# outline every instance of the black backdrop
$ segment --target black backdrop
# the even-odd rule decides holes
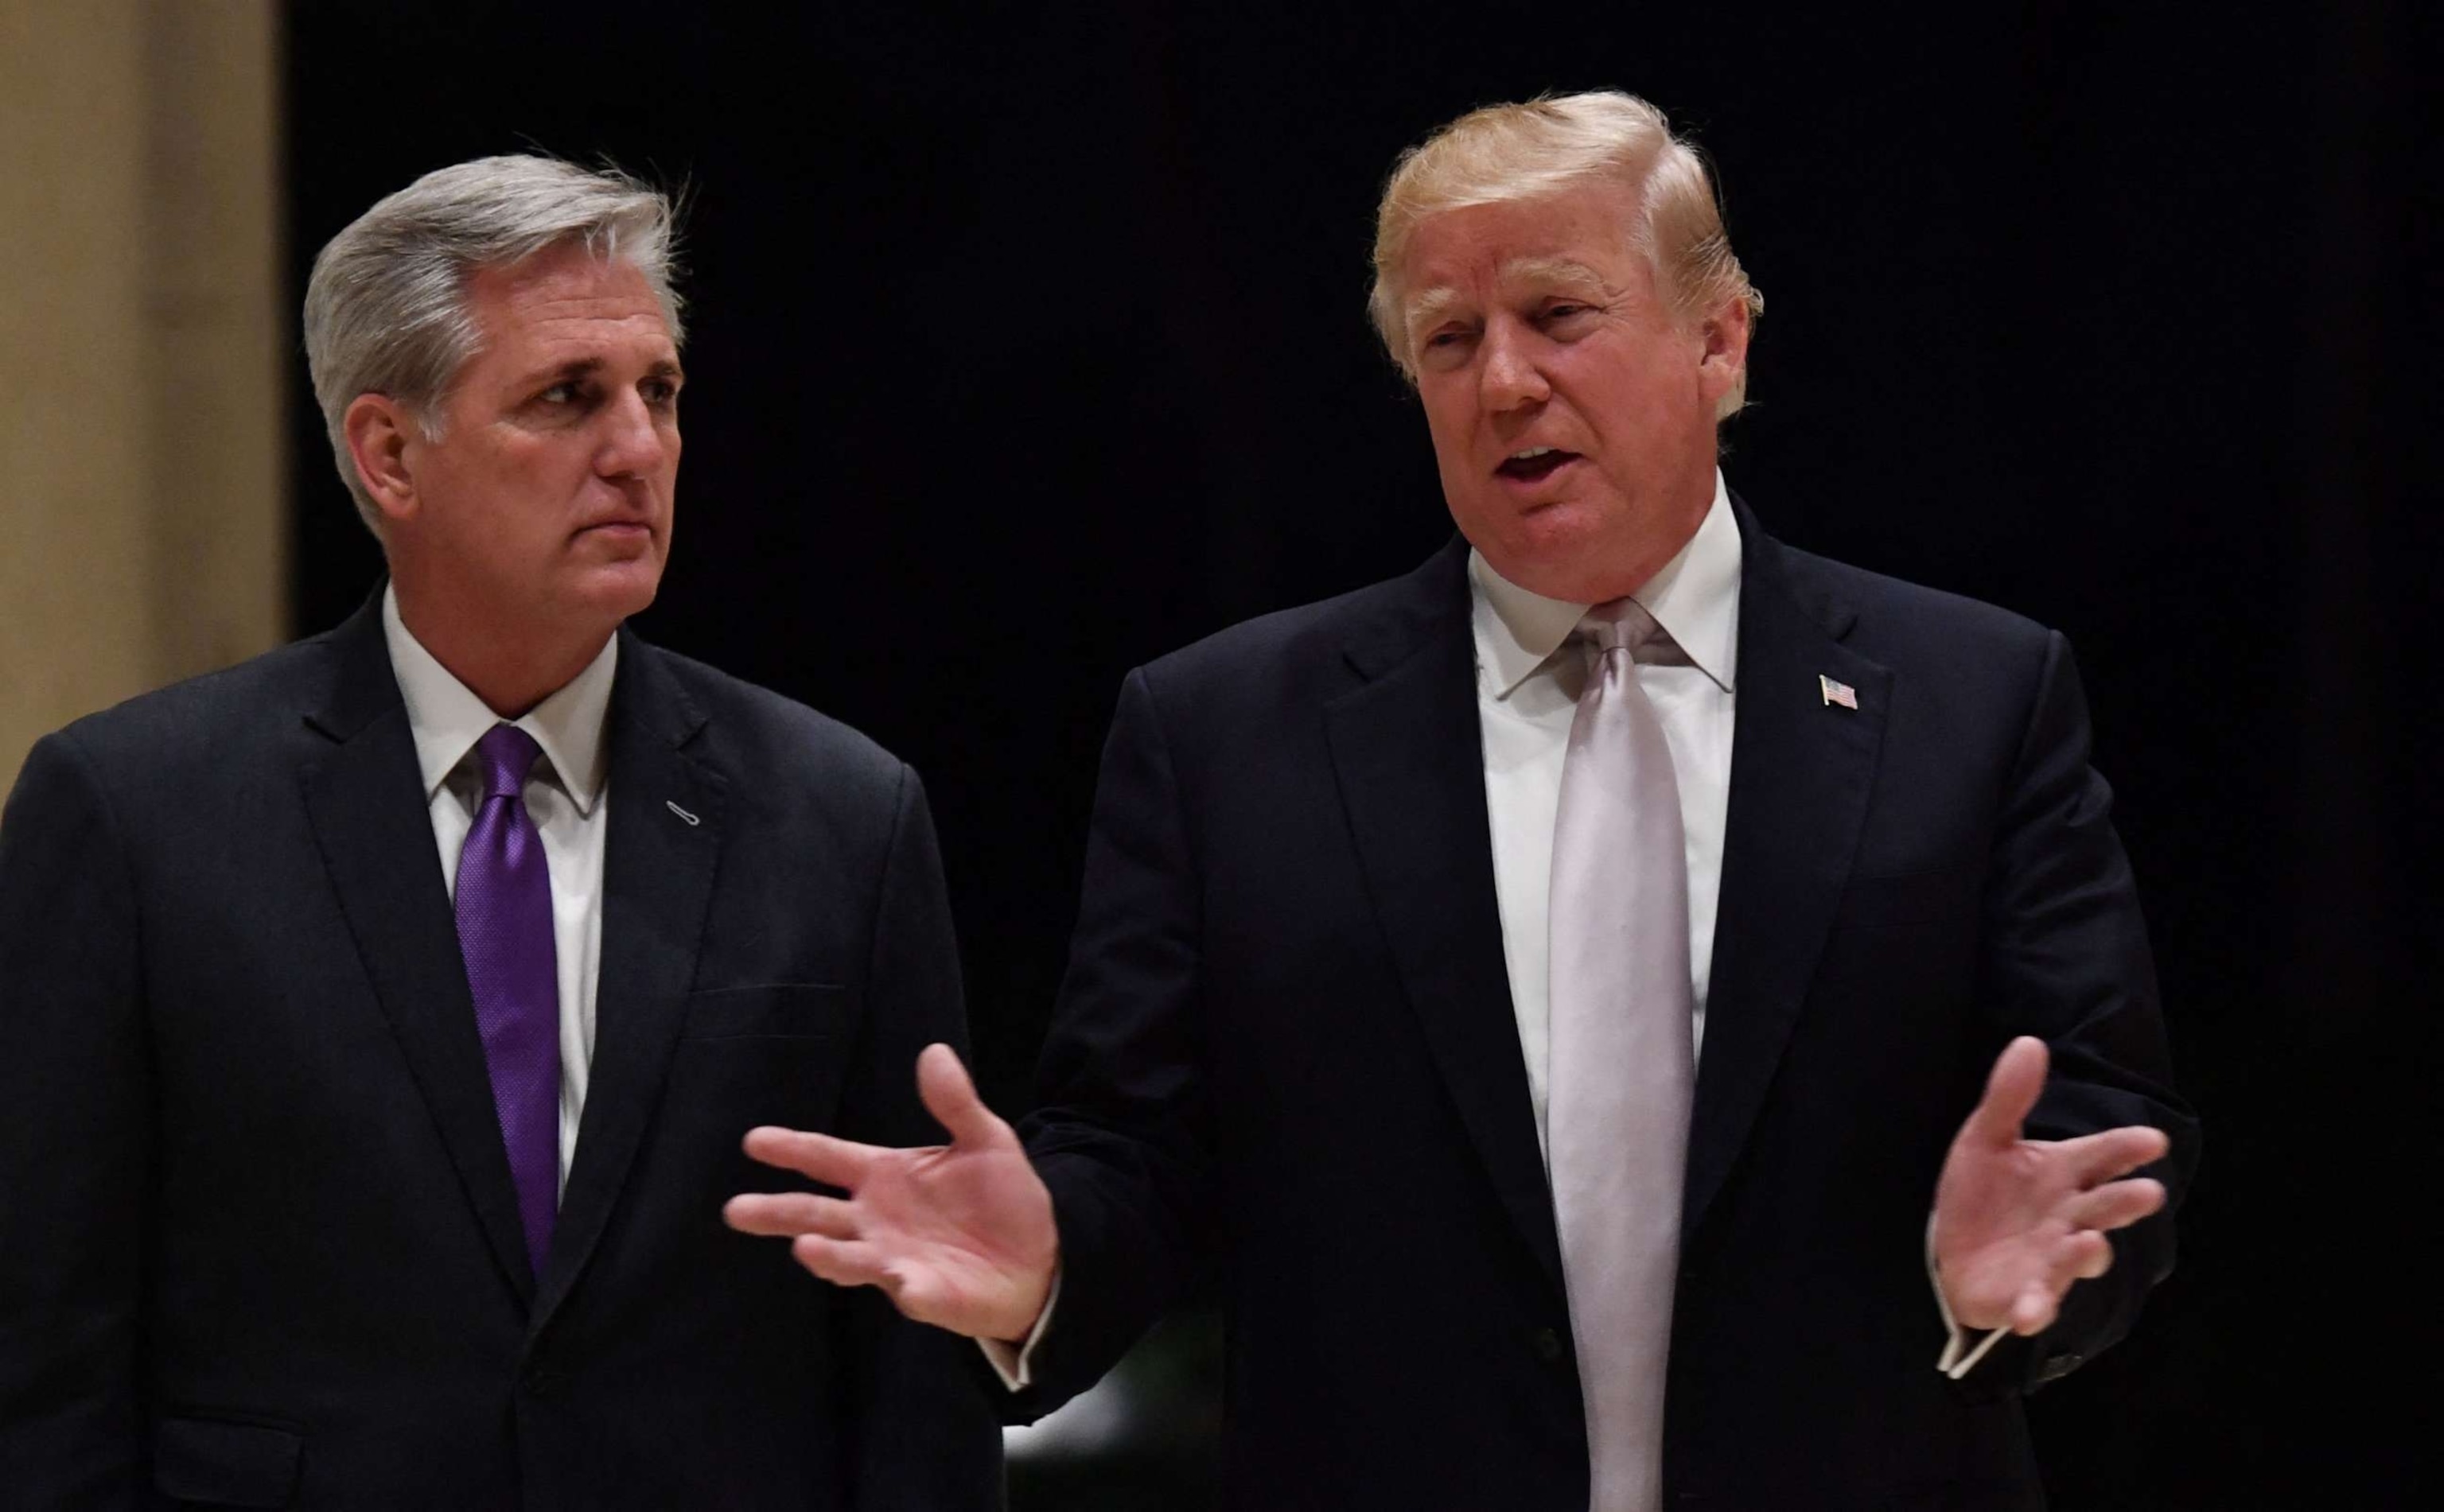
[[[1403,571],[1448,536],[1421,422],[1362,321],[1372,197],[1396,150],[1461,108],[1545,89],[1620,84],[1656,99],[1719,163],[1738,246],[1769,304],[1725,470],[1785,539],[1846,560],[2013,606],[2073,636],[2155,932],[2183,1076],[2208,1119],[2208,1163],[2185,1222],[2184,1263],[2132,1341],[2034,1403],[2047,1476],[2064,1506],[2389,1506],[2432,1489],[2433,1251],[2434,910],[2418,808],[2441,687],[2416,600],[2435,554],[2436,419],[2419,391],[2438,306],[2426,46],[2412,2],[2190,15],[2051,3],[1729,16],[1718,7],[1255,8],[686,8],[291,5],[288,82],[291,292],[322,241],[380,194],[442,162],[532,145],[688,185],[694,320],[677,550],[646,634],[848,719],[916,764],[930,782],[963,934],[981,1073],[997,1105],[1018,1109],[1065,953],[1095,760],[1125,669],[1231,620]],[[361,601],[379,565],[330,470],[299,367],[294,388],[296,623],[320,630]]]

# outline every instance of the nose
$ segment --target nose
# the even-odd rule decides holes
[[[1543,402],[1550,394],[1550,388],[1535,359],[1531,339],[1533,334],[1516,322],[1499,320],[1490,323],[1480,344],[1480,396],[1485,408],[1497,414]]]
[[[663,466],[678,444],[675,420],[666,422],[641,396],[632,390],[620,395],[602,410],[603,428],[595,460],[596,471],[606,477],[644,475]]]

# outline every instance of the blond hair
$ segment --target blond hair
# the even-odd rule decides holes
[[[1441,127],[1397,160],[1379,205],[1370,312],[1379,337],[1405,377],[1416,378],[1398,288],[1401,264],[1416,228],[1432,215],[1459,208],[1545,198],[1602,178],[1624,183],[1638,194],[1639,213],[1627,231],[1631,244],[1648,260],[1658,294],[1677,319],[1699,317],[1735,299],[1756,318],[1765,305],[1731,248],[1713,180],[1694,146],[1672,134],[1664,115],[1646,101],[1619,91],[1598,91],[1481,107]],[[1726,417],[1745,404],[1745,369],[1717,409]]]

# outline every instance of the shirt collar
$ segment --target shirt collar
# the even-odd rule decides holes
[[[434,656],[404,626],[398,610],[395,587],[385,585],[381,608],[384,636],[410,725],[428,803],[481,737],[502,720]],[[607,777],[604,728],[617,661],[618,640],[616,634],[577,676],[512,723],[535,738],[554,775],[582,815],[590,817]]]
[[[1647,610],[1694,664],[1727,693],[1734,689],[1742,543],[1720,470],[1716,470],[1713,500],[1698,529],[1681,550],[1631,597]],[[1561,647],[1591,605],[1551,599],[1506,581],[1472,548],[1469,562],[1477,658],[1499,697],[1506,698]]]

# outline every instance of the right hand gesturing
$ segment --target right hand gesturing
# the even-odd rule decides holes
[[[754,1159],[848,1190],[845,1200],[802,1192],[738,1195],[724,1205],[725,1222],[745,1233],[791,1238],[793,1258],[815,1275],[839,1285],[879,1285],[909,1318],[974,1337],[1016,1341],[1029,1334],[1047,1300],[1058,1257],[1058,1237],[1050,1198],[1009,1125],[984,1105],[954,1051],[934,1043],[917,1057],[917,1086],[923,1104],[952,1135],[949,1145],[898,1150],[856,1143],[819,1134],[759,1126],[745,1136],[745,1152]]]

